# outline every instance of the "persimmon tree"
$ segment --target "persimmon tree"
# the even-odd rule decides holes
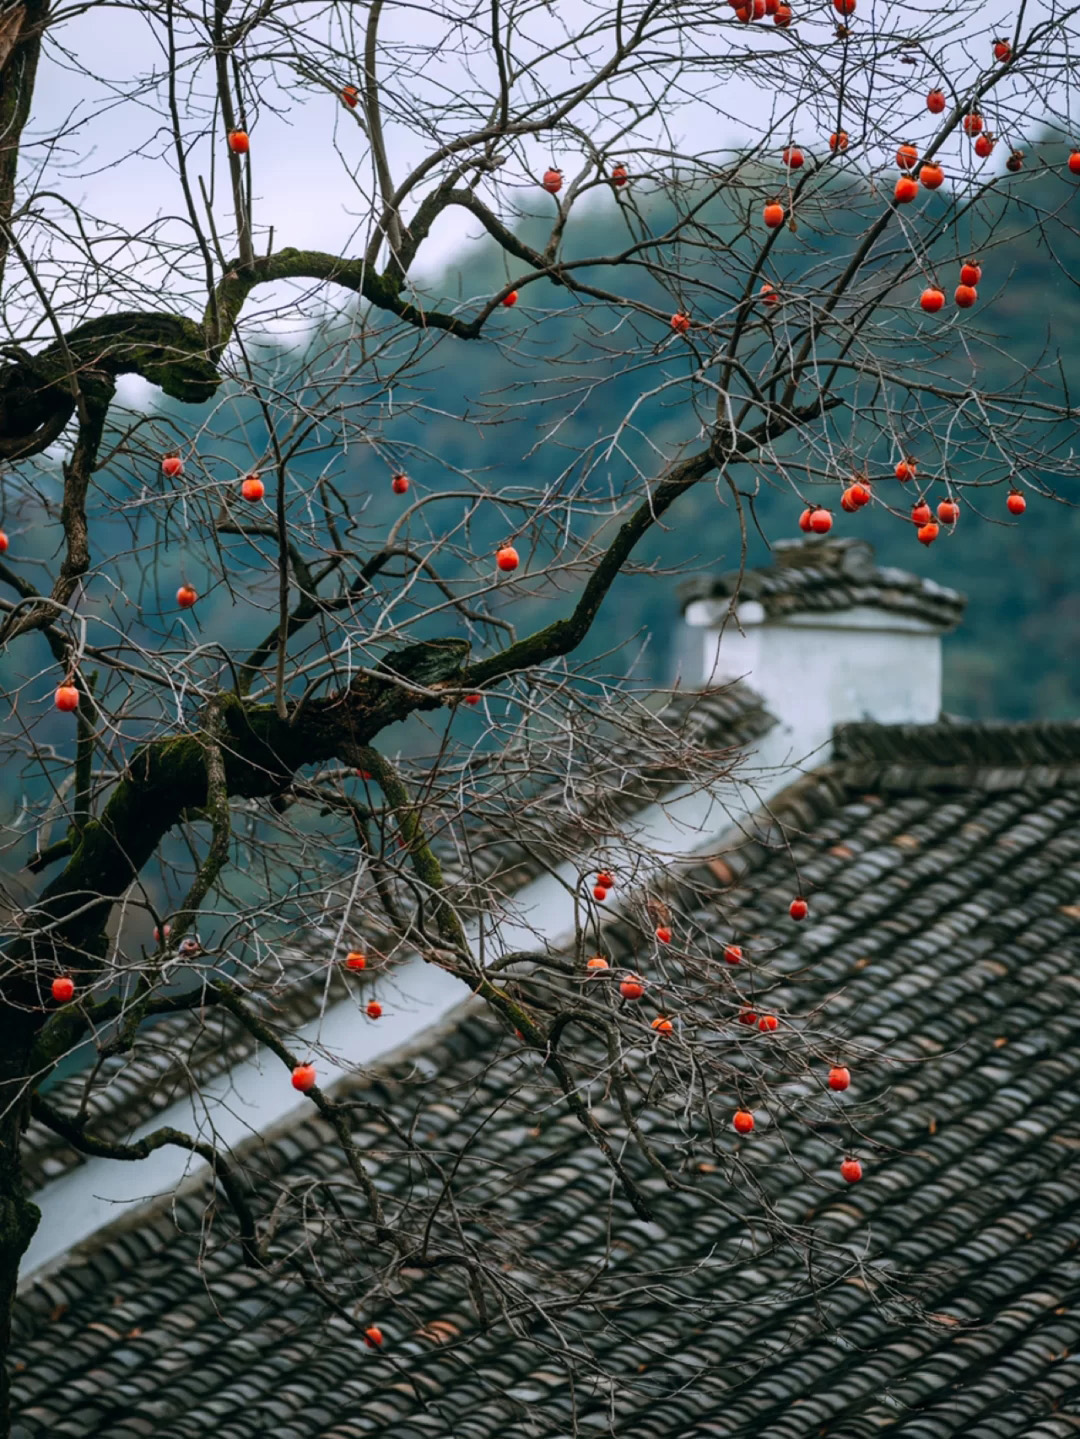
[[[795,1075],[825,1086],[829,1045],[811,1026],[778,1031],[767,1060],[744,1061],[733,959],[665,905],[662,860],[625,822],[669,782],[711,787],[731,764],[721,745],[645,702],[631,645],[605,653],[605,602],[624,577],[655,574],[652,538],[678,536],[691,496],[712,491],[718,546],[737,562],[768,488],[788,495],[789,531],[828,532],[873,505],[930,545],[1054,501],[1078,471],[1062,430],[1077,414],[1052,344],[1034,372],[1011,364],[994,339],[993,307],[1009,277],[994,264],[1004,226],[1045,237],[1075,223],[1079,134],[1071,126],[1075,8],[1022,5],[999,36],[974,2],[922,8],[755,0],[744,9],[675,0],[374,4],[151,0],[127,8],[6,0],[0,12],[0,256],[5,334],[0,392],[4,556],[0,572],[8,789],[0,1024],[0,1309],[6,1336],[19,1265],[38,1220],[18,1159],[31,1122],[84,1153],[131,1159],[163,1142],[190,1148],[212,1167],[247,1261],[274,1274],[280,1219],[211,1137],[167,1131],[128,1147],[95,1135],[90,1103],[71,1113],[49,1098],[49,1076],[72,1054],[86,1067],[153,1042],[154,1018],[222,1010],[296,1076],[347,1152],[371,1274],[407,1264],[428,1219],[425,1262],[455,1264],[488,1323],[518,1300],[438,1201],[446,1174],[405,1213],[381,1200],[317,1053],[299,1052],[281,1007],[294,991],[340,996],[348,951],[366,951],[365,978],[415,954],[453,974],[537,1060],[552,1100],[573,1113],[634,1211],[650,1209],[621,1156],[635,1146],[676,1190],[679,1155],[649,1141],[648,1111],[677,1098],[786,1242],[799,1243],[731,1157],[732,1117]],[[575,896],[576,936],[504,954],[496,938],[518,857],[539,855]],[[603,955],[603,870],[662,969],[636,979]],[[128,47],[104,69],[79,59],[90,26],[123,22]],[[482,293],[451,294],[449,251],[497,276]],[[591,1112],[589,1081],[613,1087],[621,1117],[618,1135]],[[320,924],[333,936],[319,958],[297,951],[292,936]],[[554,1273],[549,1292],[564,1312],[577,1286]],[[700,536],[685,534],[686,564],[700,564]]]

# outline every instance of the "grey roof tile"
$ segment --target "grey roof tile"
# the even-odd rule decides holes
[[[582,1370],[573,1391],[552,1333],[480,1329],[450,1279],[409,1269],[376,1317],[389,1335],[385,1353],[370,1353],[341,1320],[327,1320],[310,1293],[242,1271],[227,1244],[198,1262],[199,1199],[182,1200],[183,1237],[164,1222],[119,1240],[22,1297],[14,1347],[20,1439],[63,1434],[235,1439],[274,1435],[560,1439],[574,1430],[629,1439],[701,1439],[708,1435],[857,1439],[890,1429],[903,1436],[1063,1437],[1066,1399],[1080,1388],[1080,1125],[1080,924],[1069,910],[1080,898],[1080,784],[1069,777],[1071,738],[995,733],[987,743],[993,766],[978,768],[979,732],[949,726],[950,751],[934,726],[920,752],[943,760],[903,768],[878,735],[850,735],[833,768],[797,794],[798,814],[812,819],[794,847],[811,887],[812,921],[795,933],[786,917],[791,867],[778,838],[784,803],[754,845],[742,886],[726,887],[702,866],[671,899],[717,946],[738,934],[749,958],[730,983],[796,1022],[810,1000],[824,997],[860,1052],[859,1083],[828,1114],[872,1112],[864,1183],[838,1194],[833,1173],[844,1129],[832,1120],[798,1141],[799,1172],[783,1156],[784,1128],[763,1118],[745,1158],[790,1224],[806,1223],[881,1276],[916,1271],[934,1324],[878,1305],[864,1283],[841,1275],[816,1305],[790,1252],[750,1241],[721,1173],[687,1194],[668,1195],[638,1158],[628,1159],[658,1209],[655,1223],[637,1221],[618,1197],[608,1209],[609,1180],[568,1117],[538,1116],[531,1086],[475,1136],[475,1171],[516,1154],[533,1166],[528,1185],[499,1194],[502,1222],[525,1227],[537,1255],[595,1257],[609,1243],[613,1276],[638,1275],[652,1264],[682,1264],[664,1295],[638,1292],[612,1332],[596,1321],[571,1328],[575,1351],[601,1355],[615,1381]],[[424,1132],[451,1139],[471,1113],[487,1114],[536,1063],[475,1015],[433,1046],[422,1073],[389,1071],[376,1081],[381,1103],[407,1117],[422,1093]],[[336,1175],[341,1164],[322,1124],[303,1120],[269,1147],[262,1161],[276,1178]],[[387,1195],[424,1180],[403,1156],[386,1153],[377,1173]],[[356,1141],[385,1147],[387,1126],[358,1113]],[[633,956],[634,933],[615,921],[605,939],[611,954]],[[757,1036],[741,1029],[732,1052],[753,1063]],[[618,1127],[618,1107],[598,1096],[596,1115]],[[788,1103],[820,1104],[805,1084],[792,1086]],[[432,1338],[437,1324],[453,1326],[450,1343]]]

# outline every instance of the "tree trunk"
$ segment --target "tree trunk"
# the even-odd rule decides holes
[[[11,1429],[10,1357],[12,1316],[20,1263],[39,1223],[40,1211],[24,1192],[19,1149],[24,1106],[20,1099],[10,1103],[0,1122],[0,1439],[8,1439]],[[9,1085],[0,1086],[0,1096],[6,1088],[11,1093]]]
[[[0,282],[3,278],[9,244],[7,227],[14,210],[16,181],[22,132],[29,116],[44,25],[48,14],[49,0],[5,0],[0,5],[0,147],[0,222],[4,227],[0,234]]]

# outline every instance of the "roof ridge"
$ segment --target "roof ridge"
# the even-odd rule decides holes
[[[769,619],[780,619],[791,613],[840,611],[866,605],[925,621],[945,630],[957,626],[967,605],[965,596],[930,579],[895,567],[878,565],[871,542],[858,537],[812,538],[776,541],[772,548],[772,563],[692,578],[677,588],[683,610],[694,601],[705,599],[757,600]]]
[[[1080,766],[1080,721],[973,721],[945,718],[929,724],[857,722],[837,727],[832,744],[836,763],[866,762],[893,763],[912,773],[936,771],[949,767],[965,767],[969,782],[971,769],[1000,768],[1033,770],[1040,768],[1055,770]]]

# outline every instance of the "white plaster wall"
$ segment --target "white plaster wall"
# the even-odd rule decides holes
[[[730,619],[722,632],[717,626],[718,616],[704,603],[689,608],[687,618],[701,624],[704,637],[703,670],[696,682],[715,684],[729,678],[745,678],[790,733],[794,745],[823,754],[835,725],[858,720],[923,723],[937,721],[941,708],[942,668],[940,632],[921,622],[865,607],[831,615],[797,615],[783,622],[759,622],[748,604],[737,612],[742,630]]]

